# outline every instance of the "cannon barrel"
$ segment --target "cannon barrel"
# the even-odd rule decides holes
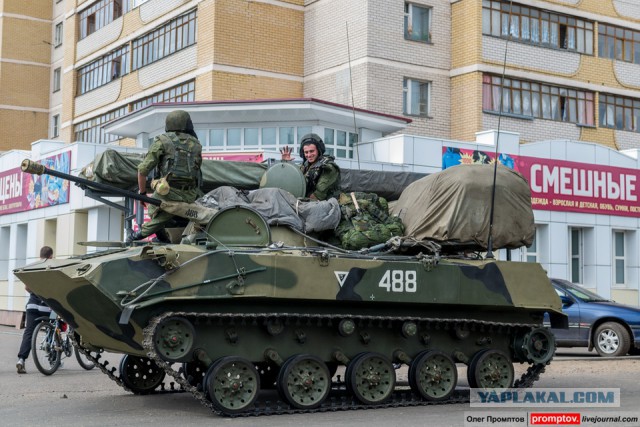
[[[131,198],[139,201],[157,206],[160,206],[161,202],[160,200],[139,194],[139,193],[126,190],[113,186],[88,180],[80,177],[50,169],[41,164],[28,159],[24,159],[21,164],[21,170],[26,173],[41,175],[45,174],[68,180],[74,182],[81,187],[104,191]]]

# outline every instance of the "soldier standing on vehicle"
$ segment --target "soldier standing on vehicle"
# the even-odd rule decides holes
[[[312,200],[325,200],[332,197],[336,197],[339,193],[340,179],[340,168],[335,162],[335,158],[332,156],[325,155],[325,146],[320,136],[314,133],[310,133],[303,136],[300,143],[300,149],[299,154],[304,160],[300,168],[304,175],[306,180],[306,196]],[[281,150],[282,160],[287,161],[292,160],[291,154],[292,150],[290,147],[286,146]]]
[[[201,182],[202,147],[196,135],[190,115],[186,111],[176,110],[168,114],[165,121],[165,133],[156,137],[152,143],[144,160],[138,165],[138,183],[140,194],[146,195],[146,182],[148,174],[155,168],[158,179],[152,181],[153,197],[161,200],[193,203],[201,194],[200,186]],[[151,221],[144,223],[139,231],[131,234],[128,238],[129,242],[145,238],[155,233],[159,240],[166,243],[170,241],[168,234],[165,229],[166,224],[172,220],[174,215],[164,211],[158,207],[149,205],[148,209]]]
[[[33,293],[29,288],[25,286],[26,291],[30,293],[26,306],[26,314],[25,327],[18,355],[16,366],[18,374],[26,374],[25,361],[30,354],[32,337],[34,330],[37,324],[36,320],[41,317],[50,315],[51,310],[40,297]],[[43,261],[53,258],[53,249],[48,246],[43,246],[40,250],[40,257]]]

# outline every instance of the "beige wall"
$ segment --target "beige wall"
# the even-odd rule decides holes
[[[48,116],[50,81],[51,43],[52,28],[51,24],[52,6],[51,1],[26,2],[18,0],[5,0],[0,3],[0,9],[3,15],[0,19],[0,105],[4,106],[0,111],[0,125],[4,131],[0,139],[0,151],[11,149],[29,149],[32,141],[48,137]]]
[[[265,71],[302,76],[304,71],[303,56],[304,32],[304,15],[302,11],[263,3],[240,0],[216,0],[215,5],[215,17],[213,22],[199,21],[198,25],[213,26],[213,45],[206,39],[199,37],[198,42],[204,61],[210,49],[212,49],[215,63]]]

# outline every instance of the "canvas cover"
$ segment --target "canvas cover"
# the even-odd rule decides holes
[[[486,250],[488,245],[491,202],[494,177],[494,165],[475,164],[455,166],[428,176],[412,183],[403,191],[397,203],[391,208],[391,212],[401,218],[405,226],[405,235],[421,240],[434,240],[438,242],[468,245],[476,249]],[[492,249],[508,248],[513,249],[532,244],[535,232],[530,190],[529,185],[522,175],[499,164],[496,171],[495,202],[493,224],[493,242]]]
[[[341,168],[341,187],[340,191],[344,193],[357,192],[363,192],[374,193],[388,201],[393,201],[398,200],[402,192],[408,185],[417,180],[426,176],[426,174],[414,172],[388,171],[380,171],[349,169]]]
[[[144,157],[144,154],[124,153],[109,149],[95,157],[93,161],[83,168],[80,173],[80,177],[94,181],[115,186],[122,189],[132,189],[137,188],[137,167]],[[402,191],[412,182],[425,176],[424,174],[409,172],[378,171],[347,169],[341,168],[341,192],[348,193],[352,191],[373,192],[390,201],[398,199]],[[203,184],[202,189],[204,194],[221,186],[231,186],[241,189],[250,190],[259,188],[261,179],[269,165],[261,163],[212,160],[204,159],[202,165]]]
[[[336,199],[330,199],[326,201],[300,201],[287,191],[275,188],[266,188],[250,191],[244,191],[230,186],[223,186],[209,192],[194,203],[163,202],[161,208],[166,211],[182,217],[187,218],[202,225],[207,224],[219,210],[229,207],[240,206],[250,207],[260,213],[269,225],[286,225],[306,233],[335,229],[340,221],[341,215],[340,207]]]
[[[90,164],[84,167],[80,173],[80,177],[94,181],[115,186],[124,189],[137,188],[137,166],[144,159],[144,154],[122,153],[109,149],[97,156]],[[212,160],[203,160],[202,167],[202,176],[203,180],[202,189],[204,193],[225,185],[230,185],[240,189],[255,189],[259,188],[260,179],[268,167],[261,163]]]

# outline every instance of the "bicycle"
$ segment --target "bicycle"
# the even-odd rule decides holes
[[[32,338],[32,350],[34,362],[38,370],[45,375],[52,375],[61,365],[63,357],[71,357],[72,353],[75,352],[75,356],[80,366],[86,370],[90,370],[94,368],[95,364],[80,352],[77,347],[74,347],[71,336],[74,332],[70,325],[54,312],[48,317],[42,317],[34,330]]]

